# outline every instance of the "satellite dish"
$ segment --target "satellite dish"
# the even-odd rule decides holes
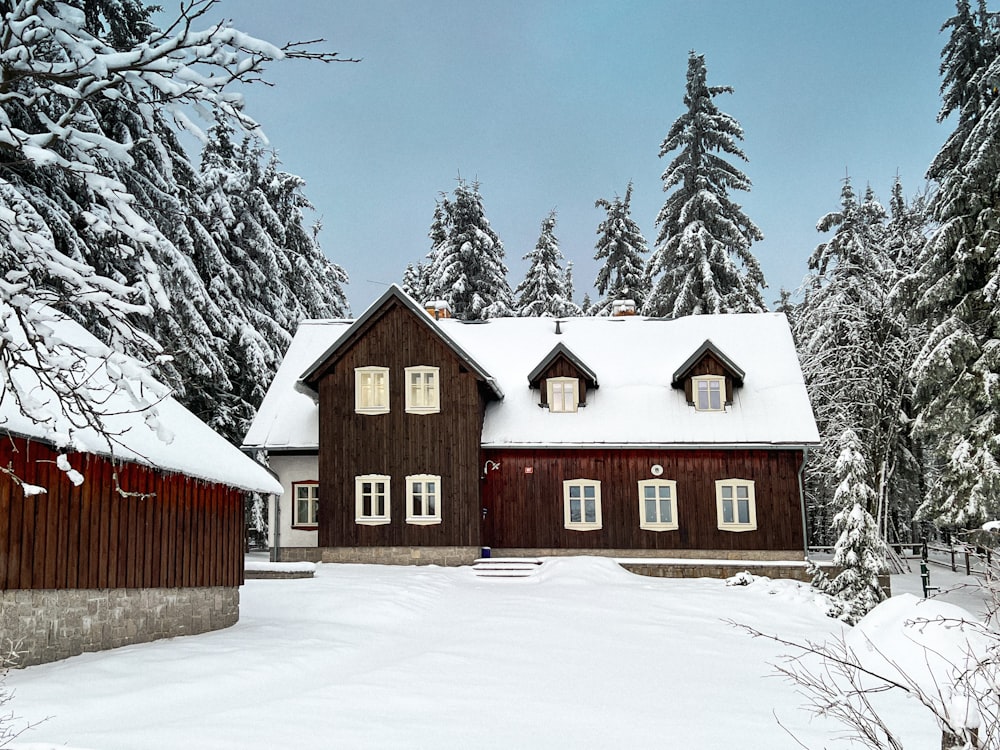
[[[663,466],[657,464],[652,465],[650,470],[653,476],[661,476],[663,472]]]

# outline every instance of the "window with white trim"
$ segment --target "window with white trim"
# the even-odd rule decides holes
[[[724,376],[692,376],[692,395],[696,410],[701,411],[724,411],[726,389]]]
[[[677,530],[678,526],[676,498],[676,482],[672,480],[653,479],[638,481],[640,524],[641,529],[656,531]]]
[[[406,392],[405,399],[405,411],[409,413],[425,414],[430,413],[436,413],[440,411],[439,374],[439,368],[426,366],[405,367]]]
[[[547,379],[547,397],[550,412],[576,412],[579,404],[579,386],[577,378],[560,377]]]
[[[293,527],[301,528],[308,527],[315,528],[318,522],[317,518],[318,504],[318,482],[295,482],[292,484],[294,501],[293,508],[293,518],[292,523]]]
[[[424,525],[437,524],[441,523],[441,479],[439,475],[408,475],[406,479],[407,515],[406,519],[408,524]]]
[[[601,482],[596,480],[580,479],[564,481],[564,525],[566,529],[584,531],[602,529],[601,501]]]
[[[719,530],[738,531],[756,530],[757,524],[755,501],[755,481],[738,479],[716,480],[718,526]]]
[[[356,477],[356,523],[366,525],[382,525],[390,523],[390,477],[385,475],[363,475]]]
[[[380,414],[389,412],[389,368],[383,367],[361,367],[355,369],[355,412],[365,414]]]

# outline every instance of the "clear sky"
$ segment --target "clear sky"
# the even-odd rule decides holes
[[[682,110],[688,50],[705,54],[709,85],[732,85],[736,93],[715,98],[719,108],[742,123],[752,192],[733,195],[766,237],[752,247],[769,282],[764,299],[776,300],[781,287],[796,289],[805,275],[807,258],[823,236],[814,230],[819,217],[837,208],[842,179],[849,173],[859,193],[869,183],[885,203],[897,171],[909,196],[925,187],[924,171],[950,131],[949,124],[937,125],[941,25],[955,10],[951,0],[663,0],[656,2],[572,0],[427,0],[224,0],[217,9],[239,29],[273,42],[325,38],[327,48],[363,60],[359,64],[278,63],[267,76],[276,85],[247,90],[248,111],[261,123],[288,172],[302,176],[323,228],[320,241],[327,254],[351,274],[348,294],[356,315],[429,251],[428,230],[437,196],[454,188],[456,177],[479,180],[488,218],[504,243],[513,288],[527,269],[521,257],[535,246],[541,221],[552,208],[558,212],[557,236],[564,256],[573,261],[578,303],[599,270],[593,258],[597,227],[604,214],[594,200],[623,194],[633,180],[632,214],[652,247],[657,234],[655,217],[664,199],[660,177],[670,157],[658,158],[659,145]]]

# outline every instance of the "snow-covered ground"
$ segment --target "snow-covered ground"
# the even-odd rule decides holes
[[[773,674],[773,666],[788,650],[766,639],[753,639],[728,621],[735,621],[787,639],[821,641],[842,631],[808,587],[794,582],[761,579],[748,586],[727,586],[721,581],[656,579],[631,575],[606,559],[579,558],[548,561],[531,579],[481,579],[468,568],[318,565],[315,579],[248,581],[242,590],[241,622],[224,631],[79,656],[61,662],[10,672],[6,683],[17,691],[11,706],[19,717],[41,723],[12,746],[20,750],[50,748],[134,749],[217,748],[730,748],[771,750],[800,747],[779,722],[809,747],[837,747],[838,726],[808,715],[794,687]],[[918,704],[900,696],[884,698],[908,750],[939,748],[940,731]]]

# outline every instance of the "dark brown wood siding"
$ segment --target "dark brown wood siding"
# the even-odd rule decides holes
[[[578,367],[565,357],[560,354],[541,374],[539,379],[540,397],[540,403],[547,406],[547,379],[552,378],[566,377],[578,379],[579,388],[579,401],[581,405],[586,404],[588,384]]]
[[[694,403],[692,376],[707,375],[725,376],[726,398],[727,403],[733,403],[733,394],[734,382],[731,374],[721,362],[710,352],[706,352],[702,359],[690,369],[690,375],[684,379],[685,394],[688,403]]]
[[[426,323],[395,299],[370,320],[363,335],[357,336],[319,371],[320,417],[319,442],[320,496],[318,546],[476,546],[480,536],[479,453],[485,399],[478,379]],[[390,524],[375,527],[355,523],[355,476],[377,474],[390,476]],[[428,525],[406,524],[405,476],[418,474],[441,476],[441,524]],[[390,412],[383,414],[355,414],[354,368],[368,366],[389,367]],[[421,365],[439,367],[440,413],[429,414],[406,414],[404,368]]]
[[[483,482],[484,506],[488,509],[487,544],[507,548],[558,548],[675,550],[680,549],[732,550],[802,550],[803,538],[797,474],[802,452],[791,450],[507,450],[485,449],[484,459],[500,463],[500,469],[488,471]],[[655,478],[649,469],[656,463],[665,469],[659,478],[676,481],[679,530],[654,532],[640,529],[638,481]],[[757,530],[740,532],[720,531],[717,526],[715,480],[737,478],[755,481]],[[582,478],[601,481],[603,529],[591,531],[572,531],[564,528],[563,481]]]
[[[25,496],[21,487],[7,474],[0,474],[0,589],[135,588],[156,587],[239,586],[243,581],[243,497],[241,491],[175,474],[164,474],[134,463],[117,467],[121,488],[129,492],[145,493],[146,497],[124,497],[115,490],[112,463],[103,457],[89,454],[69,454],[70,463],[86,480],[76,487],[55,464],[57,452],[45,444],[4,435],[0,441],[0,462],[27,483],[46,488],[46,493]]]

